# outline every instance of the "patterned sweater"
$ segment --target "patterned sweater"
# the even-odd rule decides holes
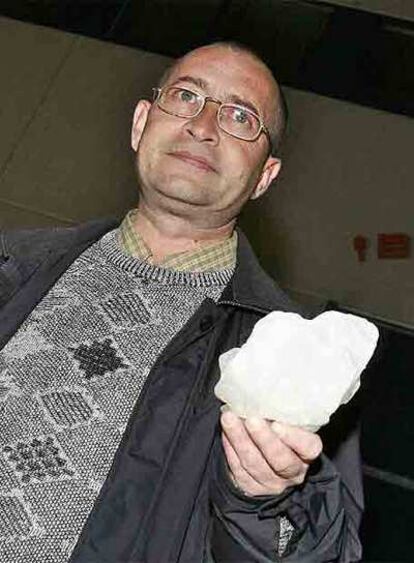
[[[231,269],[208,272],[181,272],[148,264],[126,254],[120,247],[116,230],[109,233],[83,253],[71,266],[43,299],[0,353],[0,563],[62,563],[67,561],[107,474],[131,412],[153,364],[164,348],[207,297],[217,301],[233,273]]]

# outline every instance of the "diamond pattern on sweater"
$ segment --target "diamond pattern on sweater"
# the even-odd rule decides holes
[[[82,306],[63,309],[42,316],[41,324],[39,321],[38,327],[40,332],[47,337],[48,341],[55,349],[70,346],[75,346],[80,342],[84,341],[86,333],[89,340],[100,340],[106,337],[110,333],[112,329],[111,325],[97,309],[91,301],[82,302]]]
[[[37,394],[37,398],[41,408],[45,416],[52,424],[60,429],[65,428],[73,428],[80,424],[87,423],[95,419],[101,419],[102,415],[99,411],[98,407],[88,395],[86,389],[76,388],[71,389],[67,388],[61,389],[52,389],[45,393]]]
[[[23,390],[25,395],[30,397],[37,392],[44,392],[51,388],[61,388],[74,385],[81,383],[82,379],[73,360],[73,354],[65,348],[54,348],[56,349],[39,350],[38,355],[25,359],[14,359],[8,361],[8,373],[11,374],[19,389]]]
[[[133,327],[137,324],[145,324],[149,322],[151,315],[148,309],[140,297],[134,293],[126,293],[113,296],[106,300],[100,303],[104,312],[115,325],[121,328]]]
[[[18,493],[10,494],[0,495],[0,541],[9,541],[17,538],[22,539],[27,538],[36,531],[40,531],[37,526],[34,518],[24,501],[22,495]]]
[[[123,263],[128,259],[116,247],[116,231],[105,236],[115,244],[113,248],[107,248],[102,240],[86,250],[59,279],[20,327],[18,331],[0,352],[0,374],[7,373],[7,384],[14,382],[20,394],[9,394],[0,407],[0,495],[15,495],[22,500],[29,515],[33,514],[44,530],[22,540],[17,538],[0,543],[0,563],[66,563],[110,469],[127,423],[153,364],[164,348],[206,298],[218,300],[228,279],[212,280],[211,275],[181,276],[177,279],[173,272],[157,268],[132,260],[132,264]],[[42,443],[36,446],[44,455],[39,455],[32,443],[35,438]],[[48,437],[53,439],[48,450],[45,443]],[[53,471],[52,476],[43,476],[47,469]],[[73,476],[65,474],[64,468],[73,471]]]
[[[57,288],[54,292],[46,294],[42,301],[42,307],[35,312],[33,316],[34,319],[41,319],[42,316],[51,312],[58,312],[65,309],[79,305],[80,301],[78,296],[73,291],[69,291],[68,288]]]
[[[115,347],[111,338],[107,338],[101,342],[95,340],[90,344],[81,344],[75,348],[70,348],[73,352],[73,356],[79,363],[79,368],[83,370],[87,379],[91,379],[98,376],[102,376],[108,373],[114,373],[119,369],[125,368],[129,367],[118,354],[117,348]]]
[[[64,478],[65,479],[75,477],[76,471],[54,436],[50,435],[45,437],[40,436],[29,440],[22,440],[16,443],[5,445],[2,449],[3,455],[18,477],[22,484],[26,484],[36,482],[42,482]]]
[[[84,270],[77,275],[76,292],[82,297],[87,300],[96,301],[97,296],[107,299],[116,294],[130,291],[134,285],[133,280],[125,276],[121,281],[118,277],[113,277],[109,271],[101,269],[98,274],[96,270],[97,264],[96,261],[93,270]]]

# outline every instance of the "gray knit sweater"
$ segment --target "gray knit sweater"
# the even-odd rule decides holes
[[[107,234],[78,258],[43,299],[0,353],[0,563],[61,563],[67,561],[107,474],[131,412],[152,365],[163,349],[207,297],[217,300],[234,272],[230,270],[200,273],[179,272],[150,265],[127,255],[120,249],[116,230]]]

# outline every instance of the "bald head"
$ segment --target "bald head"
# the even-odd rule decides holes
[[[282,92],[270,69],[260,57],[252,50],[248,47],[238,43],[222,41],[213,43],[199,47],[187,53],[174,61],[172,65],[165,71],[160,80],[159,86],[161,87],[167,84],[178,68],[183,62],[197,56],[205,51],[211,51],[224,52],[229,51],[236,57],[251,59],[256,68],[256,79],[262,83],[266,84],[268,92],[267,103],[268,106],[267,113],[266,125],[269,131],[272,144],[272,152],[275,153],[280,147],[287,124],[287,109],[285,100]]]

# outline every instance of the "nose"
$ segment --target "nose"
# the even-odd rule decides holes
[[[217,144],[219,137],[217,119],[217,103],[207,100],[203,110],[196,116],[188,120],[186,124],[186,130],[193,139],[199,142],[206,142],[213,145]]]

